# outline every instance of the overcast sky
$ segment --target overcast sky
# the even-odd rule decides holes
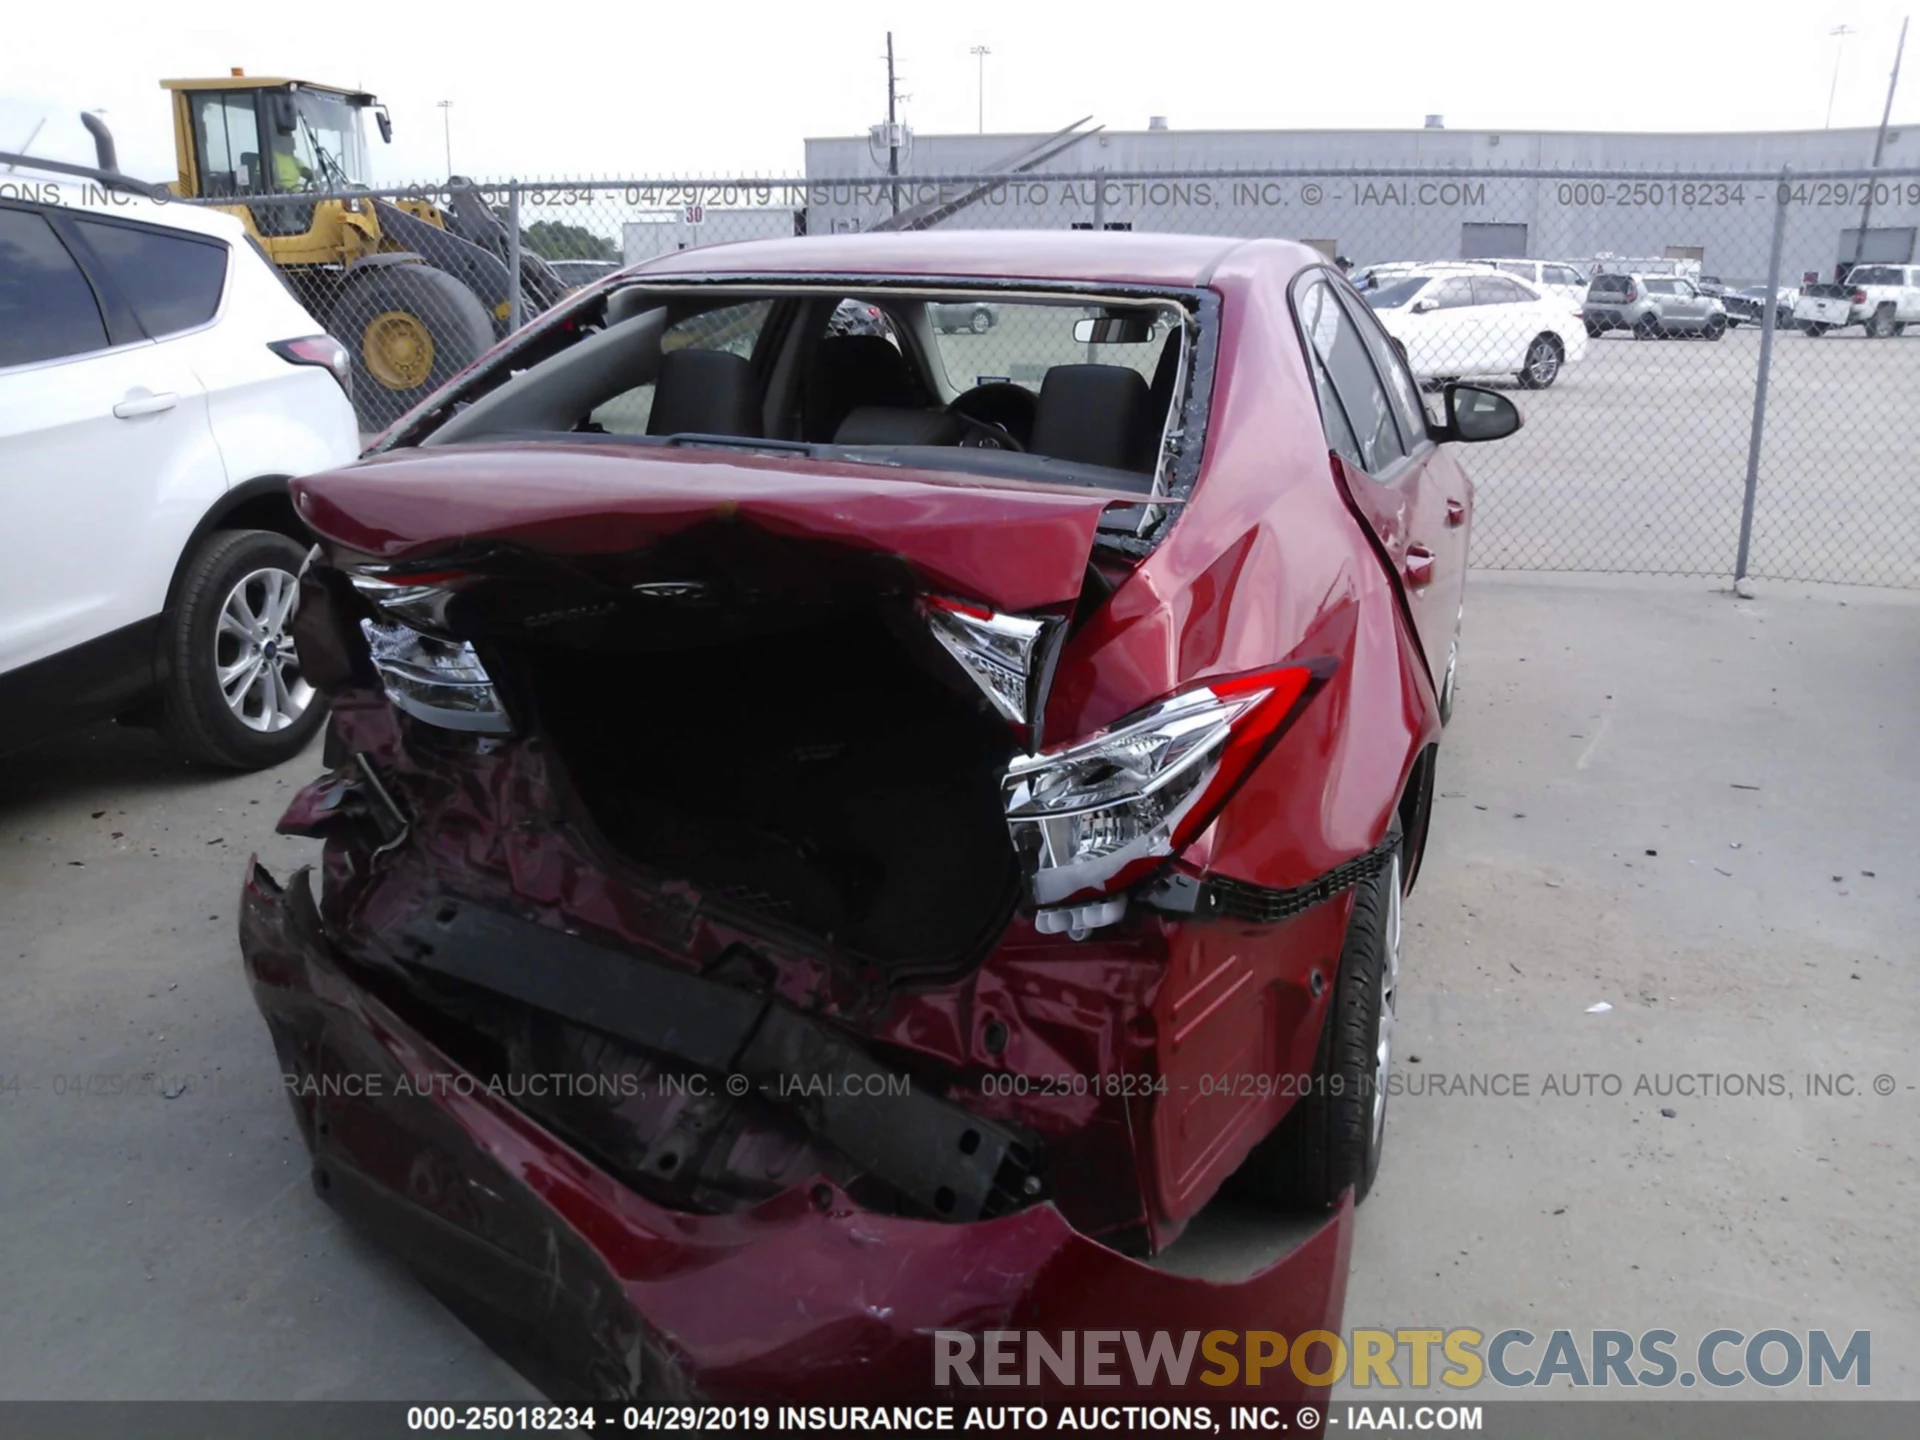
[[[377,180],[437,179],[446,171],[440,101],[449,99],[453,168],[474,176],[798,174],[806,137],[857,134],[885,115],[884,32],[893,28],[907,122],[927,134],[975,129],[978,71],[969,47],[986,44],[984,105],[989,130],[1051,131],[1086,113],[1113,129],[1144,129],[1149,115],[1167,114],[1174,129],[1416,127],[1434,111],[1452,128],[1674,130],[1819,128],[1825,120],[1836,55],[1841,59],[1835,126],[1877,124],[1902,12],[1911,0],[1602,1],[1471,7],[1390,0],[1341,5],[1112,0],[1098,6],[991,0],[944,6],[742,0],[690,5],[520,0],[430,5],[413,0],[321,7],[234,0],[11,0],[0,61],[0,149],[16,149],[46,116],[35,153],[90,159],[77,110],[103,107],[127,171],[160,179],[174,174],[169,112],[158,79],[245,70],[372,89],[390,106],[396,133],[392,146],[373,145]],[[1910,53],[1894,119],[1920,123],[1920,53]],[[1844,22],[1857,32],[1837,43],[1828,32]]]

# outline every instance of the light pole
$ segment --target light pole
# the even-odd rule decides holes
[[[448,177],[452,175],[450,132],[450,108],[453,101],[444,99],[436,103],[443,111],[443,134],[445,145],[446,171]]]
[[[984,60],[991,52],[990,48],[984,45],[977,45],[970,48],[969,53],[976,57],[978,62],[978,132],[984,135]]]
[[[1835,61],[1826,116],[1825,128],[1831,128],[1831,120],[1845,40],[1847,36],[1856,32],[1849,26],[1842,24],[1831,29],[1829,35],[1837,40]]]

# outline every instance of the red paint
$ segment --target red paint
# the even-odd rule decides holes
[[[768,962],[774,993],[837,1018],[919,1072],[954,1076],[950,1098],[1032,1130],[1049,1153],[1053,1203],[975,1226],[868,1216],[836,1192],[822,1215],[795,1191],[748,1213],[703,1217],[660,1209],[598,1171],[510,1106],[490,1101],[370,1105],[321,1146],[400,1194],[429,1137],[474,1184],[506,1184],[513,1225],[577,1236],[704,1390],[838,1399],[908,1394],[925,1373],[927,1327],[1052,1324],[1337,1329],[1347,1244],[1344,1212],[1300,1252],[1242,1286],[1212,1287],[1150,1271],[1099,1242],[1169,1244],[1291,1103],[1205,1085],[1208,1076],[1310,1072],[1334,977],[1351,898],[1343,894],[1277,925],[1254,926],[1161,913],[1139,905],[1083,942],[1039,934],[1023,913],[964,981],[873,998],[814,954],[716,920],[686,882],[655,883],[610,860],[544,745],[512,737],[479,752],[411,746],[377,694],[340,696],[334,724],[347,748],[365,753],[408,804],[415,832],[371,880],[349,877],[341,845],[329,842],[328,930],[374,964],[385,932],[436,887],[627,948],[644,961],[703,969],[738,942]],[[1302,885],[1379,844],[1422,750],[1439,738],[1436,693],[1464,583],[1471,486],[1448,450],[1428,445],[1383,482],[1331,460],[1288,302],[1290,282],[1319,255],[1286,242],[1048,233],[934,233],[744,243],[664,257],[630,275],[933,276],[1210,286],[1220,298],[1220,328],[1203,467],[1191,495],[1148,558],[1107,572],[1117,588],[1065,642],[1049,693],[1045,732],[1055,744],[1084,736],[1186,687],[1311,664],[1326,674],[1175,867],[1278,889]],[[374,556],[427,560],[447,544],[487,536],[565,554],[616,553],[720,515],[777,533],[901,555],[941,595],[1011,611],[1059,605],[1077,595],[1096,520],[1113,497],[1085,489],[769,457],[561,443],[404,450],[295,486],[307,519],[322,535]],[[277,902],[255,890],[246,919],[248,963],[269,1018],[339,1034],[345,1062],[448,1066],[323,952],[287,941]],[[983,1096],[972,1081],[983,1075],[1165,1078],[1166,1094],[1118,1099],[1090,1091]],[[321,794],[299,796],[283,827],[307,834],[327,821]],[[1004,1049],[990,1054],[982,1038],[992,1021],[1006,1027]]]

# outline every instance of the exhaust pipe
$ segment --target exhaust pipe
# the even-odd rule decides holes
[[[82,112],[81,121],[93,137],[99,169],[103,171],[118,174],[117,151],[113,137],[108,127],[98,114],[91,112]]]

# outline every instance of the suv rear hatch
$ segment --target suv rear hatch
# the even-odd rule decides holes
[[[891,979],[949,977],[974,966],[1009,923],[1023,882],[1001,791],[1012,757],[1040,742],[1050,669],[1086,582],[1102,518],[1140,500],[1119,492],[725,452],[538,442],[397,452],[343,472],[295,482],[296,505],[356,588],[318,579],[327,599],[360,623],[378,678],[397,708],[439,729],[533,737],[551,749],[613,860],[802,937],[836,962]],[[310,670],[325,663],[306,632],[301,653]]]

